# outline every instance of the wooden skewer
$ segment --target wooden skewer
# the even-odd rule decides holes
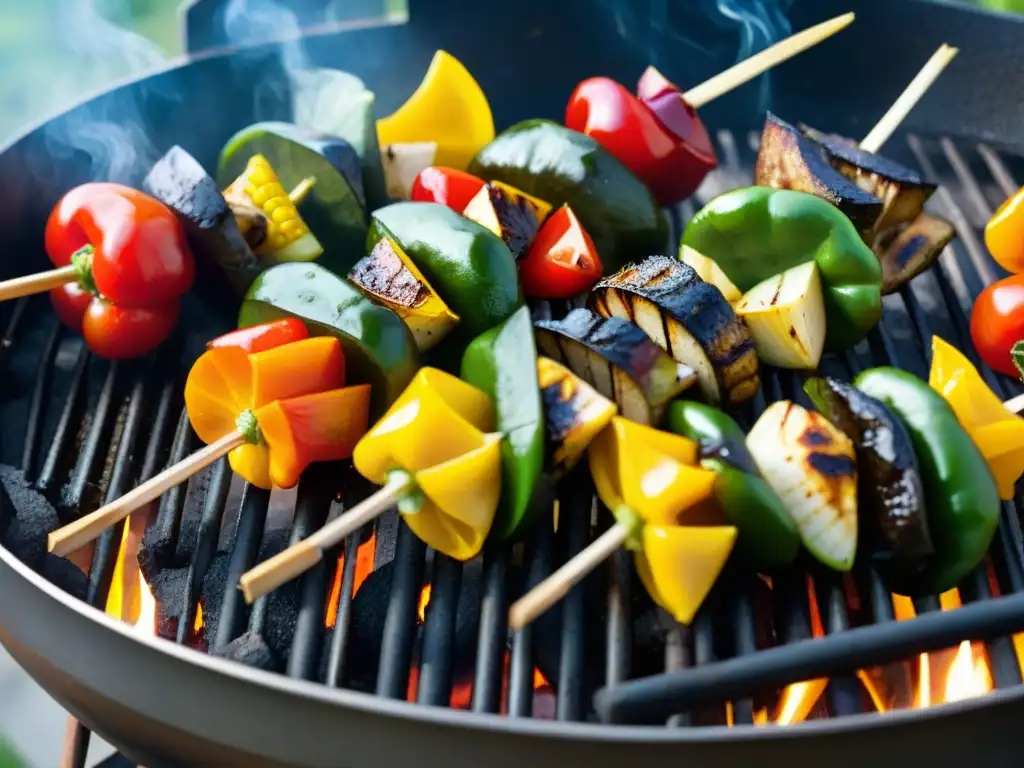
[[[145,482],[118,499],[79,519],[49,534],[48,539],[48,548],[50,552],[59,556],[65,556],[97,538],[106,530],[127,517],[138,508],[162,495],[166,491],[180,484],[245,442],[244,436],[239,431],[234,431],[199,450]]]
[[[825,40],[846,27],[855,20],[855,13],[849,12],[799,32],[742,61],[682,94],[684,101],[694,109],[698,109],[777,65]]]
[[[1019,414],[1024,408],[1024,394],[1013,397],[1003,403],[1003,404],[1006,409],[1012,413]]]
[[[627,538],[627,528],[620,523],[616,523],[591,544],[512,605],[509,611],[509,627],[515,631],[529,624],[560,600],[578,583],[595,568],[609,557],[625,543]]]
[[[943,43],[891,106],[886,113],[860,143],[860,148],[869,152],[878,152],[960,50]]]
[[[411,480],[406,476],[395,476],[377,491],[354,507],[306,538],[256,566],[241,576],[239,585],[248,604],[311,569],[322,560],[324,551],[340,543],[348,536],[389,509],[408,488]]]

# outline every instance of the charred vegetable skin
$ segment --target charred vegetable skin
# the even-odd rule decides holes
[[[737,316],[718,288],[701,280],[690,266],[664,256],[653,256],[638,264],[628,265],[616,274],[599,282],[590,294],[589,307],[599,315],[630,320],[676,360],[694,369],[703,395],[711,403],[739,404],[754,396],[760,385],[758,358],[749,329]]]
[[[930,531],[936,555],[923,569],[898,569],[895,561],[885,574],[888,587],[898,593],[911,596],[942,593],[958,585],[983,559],[998,524],[1000,501],[997,487],[989,466],[942,396],[911,374],[897,369],[882,367],[862,372],[853,383],[857,389],[882,402],[898,416],[907,429],[920,467]]]
[[[611,401],[599,394],[586,382],[562,365],[546,357],[539,357],[537,361],[537,374],[543,408],[546,437],[546,464],[550,469],[552,479],[556,482],[577,464],[592,441],[616,414],[617,408]]]
[[[418,367],[417,349],[411,332],[398,316],[386,308],[375,305],[350,284],[317,264],[292,263],[278,265],[267,270],[254,282],[243,301],[238,320],[239,327],[257,325],[283,317],[293,317],[301,319],[313,335],[335,336],[341,342],[350,379],[354,383],[367,383],[372,385],[371,415],[379,415],[394,401],[412,379]]]
[[[849,385],[830,378],[808,380],[803,387],[816,407],[854,442],[858,460],[860,512],[859,519],[874,560],[883,568],[893,562],[908,572],[921,568],[934,553],[925,506],[924,489],[910,436],[901,421],[884,404]]]
[[[522,307],[504,323],[484,333],[469,344],[462,360],[461,378],[492,398],[495,403],[497,429],[502,435],[502,492],[491,535],[501,540],[518,535],[543,509],[548,508],[552,495],[550,482],[544,472],[545,430],[538,376],[536,351],[529,308]]]
[[[648,426],[661,422],[670,401],[695,381],[695,373],[686,366],[676,363],[637,326],[619,318],[602,318],[585,309],[576,309],[560,321],[540,321],[535,324],[538,348],[543,354],[564,365],[594,387],[602,395],[614,401],[626,418]]]
[[[823,285],[827,324],[826,349],[844,350],[862,339],[881,317],[881,270],[875,256],[865,244],[849,219],[833,206],[808,193],[749,186],[718,196],[697,213],[685,230],[683,243],[715,261],[740,290],[746,292],[762,281],[795,266],[813,260],[817,263]]]
[[[625,264],[662,250],[667,239],[667,224],[657,203],[642,182],[592,138],[547,120],[529,120],[517,124],[503,132],[479,152],[470,165],[470,173],[489,181],[502,181],[558,207],[568,203],[592,239],[607,270],[616,270]]]
[[[396,242],[437,291],[442,299],[461,319],[459,328],[463,335],[478,335],[508,318],[522,303],[515,260],[503,241],[487,229],[440,204],[405,202],[391,205],[374,212],[367,242],[367,250],[371,250],[383,239],[389,237]]]
[[[669,407],[668,426],[670,430],[698,443],[701,467],[716,472],[713,494],[716,514],[738,529],[737,552],[756,570],[769,570],[793,563],[800,549],[801,541],[797,526],[778,497],[761,476],[745,444],[745,434],[732,418],[716,408],[691,401],[677,400]]]

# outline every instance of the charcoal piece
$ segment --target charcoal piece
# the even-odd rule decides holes
[[[220,649],[214,650],[211,655],[231,660],[252,667],[272,672],[283,672],[284,664],[279,656],[270,648],[261,635],[251,632],[247,632]]]
[[[149,580],[149,584],[154,596],[157,607],[157,633],[160,637],[174,641],[176,637],[178,623],[182,614],[183,603],[187,587],[187,568],[165,568],[155,573]]]
[[[272,650],[282,659],[288,658],[298,616],[301,593],[301,579],[297,579],[283,585],[269,595],[267,623],[263,635],[265,640]],[[265,536],[259,555],[260,562],[276,555],[288,546],[290,532],[284,529],[277,529],[268,532]]]
[[[227,588],[227,581],[230,558],[228,553],[218,552],[212,560],[205,576],[201,596],[205,633],[211,644],[217,635],[221,617],[223,603]]]
[[[88,577],[73,563],[63,558],[51,554],[47,554],[43,557],[39,573],[47,580],[73,597],[82,600],[86,600],[88,589]]]
[[[56,510],[43,495],[34,490],[25,480],[21,471],[8,465],[0,465],[0,484],[3,490],[3,504],[14,511],[13,517],[8,512],[6,530],[0,543],[25,564],[37,571],[42,567],[44,558],[47,553],[47,535],[59,527],[60,523]]]
[[[182,563],[176,563],[174,556],[175,542],[176,538],[174,532],[156,525],[152,525],[147,528],[142,541],[137,558],[141,570],[148,583],[152,582],[159,571],[167,568],[180,567]]]

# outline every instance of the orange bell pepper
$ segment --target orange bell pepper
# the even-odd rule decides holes
[[[627,548],[634,551],[637,571],[651,598],[683,625],[690,622],[718,577],[734,546],[738,530],[731,526],[701,526],[697,518],[688,526],[688,517],[700,518],[700,504],[712,496],[716,473],[697,467],[698,445],[686,438],[647,427],[616,416],[591,444],[588,455],[591,472],[599,498],[628,529]]]
[[[204,353],[193,366],[185,386],[185,401],[191,424],[202,441],[210,444],[238,430],[247,442],[228,453],[233,471],[257,487],[269,489],[274,485],[284,488],[293,487],[309,463],[348,458],[367,427],[370,389],[368,385],[344,388],[344,363],[340,343],[334,337],[315,337],[251,353],[237,346],[217,346]]]
[[[1005,201],[986,225],[985,234],[985,242],[993,258],[998,264],[1011,273],[1024,272],[1024,188],[1021,188],[1018,192]]]
[[[308,330],[299,318],[287,317],[258,325],[238,329],[210,341],[207,345],[208,349],[223,347],[238,347],[248,352],[258,352],[310,337]]]
[[[356,469],[372,482],[382,485],[396,477],[405,480],[398,507],[410,529],[429,546],[457,560],[467,560],[479,553],[493,524],[501,489],[501,434],[493,432],[495,425],[494,405],[486,394],[450,374],[425,366],[388,411],[356,445],[353,458]]]
[[[1015,484],[1024,472],[1024,419],[1006,409],[1001,401],[985,383],[978,371],[960,351],[937,336],[932,337],[932,363],[929,376],[929,385],[947,400],[961,424],[974,441],[989,465],[998,485],[1000,497],[1004,500],[1012,500]]]

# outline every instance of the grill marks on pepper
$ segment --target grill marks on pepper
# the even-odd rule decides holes
[[[370,293],[397,305],[409,308],[415,308],[423,304],[429,297],[426,288],[404,264],[387,239],[381,239],[368,257],[359,261],[353,269],[350,278]]]

